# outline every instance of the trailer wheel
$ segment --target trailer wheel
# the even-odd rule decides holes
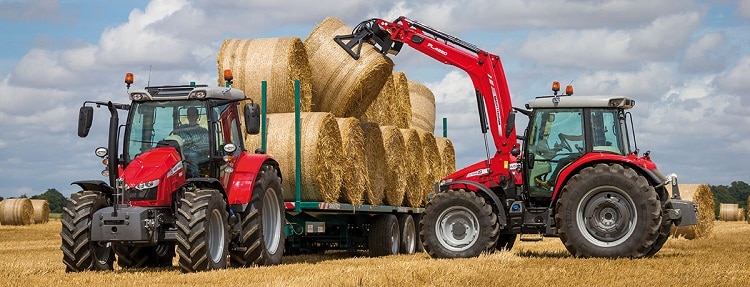
[[[380,214],[372,218],[368,237],[369,249],[371,256],[379,256],[394,255],[399,253],[400,241],[399,223],[395,215],[391,214]]]
[[[115,256],[110,243],[94,242],[90,240],[91,236],[91,221],[93,213],[100,209],[111,205],[107,197],[97,191],[80,191],[80,192],[72,194],[63,210],[61,221],[62,225],[61,234],[62,241],[61,248],[63,252],[63,261],[66,266],[66,272],[78,272],[90,270],[112,270]]]
[[[472,192],[467,192],[463,190],[452,190],[435,195],[427,205],[420,221],[420,237],[425,250],[432,258],[465,258],[478,256],[483,252],[494,249],[496,245],[499,229],[497,217],[493,212],[491,206],[487,204],[483,198]]]
[[[175,245],[170,243],[163,243],[153,246],[141,246],[119,245],[114,245],[114,250],[117,255],[117,263],[122,268],[133,268],[156,267],[165,267],[172,266],[172,261],[175,254]]]
[[[639,258],[645,256],[652,247],[658,235],[662,219],[660,205],[655,191],[645,178],[630,168],[617,164],[599,164],[592,167],[585,168],[571,178],[563,189],[561,197],[556,206],[557,211],[555,217],[561,240],[571,254],[576,257],[600,257],[611,258],[624,257]]]
[[[230,251],[230,263],[232,267],[239,267],[255,265],[273,265],[281,263],[285,242],[286,234],[284,230],[285,219],[280,180],[274,167],[264,164],[257,178],[250,203],[245,212],[241,213],[242,229],[237,240],[240,248]]]
[[[228,232],[226,203],[219,191],[211,189],[187,191],[181,200],[177,216],[177,251],[179,255],[179,264],[183,272],[191,272],[225,268],[227,263],[228,243]]]
[[[399,214],[398,218],[400,229],[400,254],[413,254],[416,252],[417,244],[417,237],[415,223],[413,217],[409,214]]]

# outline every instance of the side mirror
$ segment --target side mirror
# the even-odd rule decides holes
[[[78,130],[78,136],[82,138],[86,137],[88,135],[93,119],[93,107],[88,106],[84,106],[79,109]]]
[[[260,133],[260,106],[256,103],[252,103],[244,106],[244,116],[246,131],[248,134],[255,135]]]

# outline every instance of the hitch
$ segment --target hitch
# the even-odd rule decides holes
[[[378,24],[379,19],[373,19],[375,18],[359,23],[353,30],[351,34],[345,35],[338,35],[334,37],[334,41],[346,51],[350,56],[356,60],[360,59],[362,46],[365,41],[373,46],[379,53],[384,54],[390,53],[394,55],[398,54],[404,43],[392,40],[389,33],[380,27]]]

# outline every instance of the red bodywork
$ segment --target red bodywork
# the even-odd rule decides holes
[[[221,182],[227,192],[228,202],[230,205],[239,204],[247,204],[251,199],[255,181],[262,164],[273,161],[272,156],[265,154],[251,154],[244,151],[237,159],[233,160],[234,168],[234,172],[227,176],[222,172]]]
[[[177,166],[181,161],[181,155],[173,148],[167,147],[153,149],[145,152],[135,158],[120,174],[124,180],[128,189],[135,188],[138,184],[150,182],[158,179],[159,183],[157,191],[157,196],[155,200],[146,200],[132,201],[131,204],[135,206],[169,206],[172,202],[172,193],[185,183],[185,171],[181,164]],[[175,167],[171,175],[169,172]]]

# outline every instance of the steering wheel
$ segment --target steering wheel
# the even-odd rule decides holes
[[[562,148],[566,149],[568,152],[572,152],[572,149],[566,138],[564,137],[562,133],[559,133],[558,136],[559,137]]]

